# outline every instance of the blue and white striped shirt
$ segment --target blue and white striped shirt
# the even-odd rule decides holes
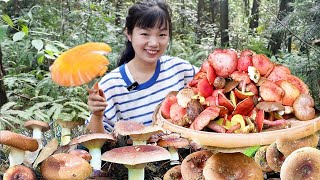
[[[130,91],[126,88],[133,83],[133,79],[125,64],[108,73],[100,80],[99,85],[100,89],[102,89],[105,94],[108,106],[106,108],[104,114],[104,126],[107,131],[112,131],[115,123],[119,120],[130,120],[147,125],[152,125],[152,116],[156,107],[165,97],[170,91],[178,91],[185,87],[188,82],[192,80],[195,74],[198,70],[198,68],[193,66],[187,61],[175,57],[163,56],[158,60],[155,72],[151,79],[144,83],[139,85],[134,89]]]

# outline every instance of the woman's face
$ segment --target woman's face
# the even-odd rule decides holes
[[[128,36],[128,40],[131,41],[135,54],[134,60],[137,60],[142,61],[145,63],[149,63],[154,64],[164,52],[166,50],[169,40],[169,29],[164,27],[160,28],[156,25],[156,26],[152,28],[144,29],[137,27],[134,28],[132,34]]]

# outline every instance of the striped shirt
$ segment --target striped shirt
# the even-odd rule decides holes
[[[106,108],[104,114],[104,126],[107,131],[112,131],[115,123],[119,120],[129,120],[148,125],[152,125],[152,116],[156,107],[165,97],[170,91],[178,91],[185,87],[188,82],[192,80],[195,74],[198,70],[198,68],[193,66],[187,61],[175,57],[163,56],[157,61],[156,69],[151,79],[142,84],[138,84],[137,87],[129,91],[128,87],[134,83],[134,81],[128,69],[126,64],[123,65],[106,74],[99,82],[99,86],[104,92],[108,106]]]

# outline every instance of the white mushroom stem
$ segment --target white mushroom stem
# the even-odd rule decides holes
[[[90,164],[94,170],[101,170],[101,149],[99,148],[91,148],[90,147],[89,152],[92,157],[91,161],[90,159]]]
[[[42,137],[42,132],[40,127],[34,127],[33,130],[33,136],[31,136],[35,139],[41,139]]]
[[[124,165],[127,169],[128,167],[128,180],[144,180],[144,178],[145,174],[144,169],[146,165],[146,163],[142,163],[144,164],[132,165]]]
[[[25,153],[25,152],[26,151],[22,150],[12,147],[10,147],[9,159],[10,167],[15,166],[13,165],[18,165],[22,164],[24,159]]]
[[[68,128],[61,127],[61,145],[63,146],[68,144],[71,140],[71,130],[72,129]]]
[[[140,140],[142,141],[138,140],[133,140],[133,146],[138,145],[146,145],[147,143],[147,141],[144,141]]]
[[[173,147],[168,147],[168,151],[170,152],[171,156],[170,161],[170,165],[173,165],[180,164],[179,159],[179,155],[177,149]]]

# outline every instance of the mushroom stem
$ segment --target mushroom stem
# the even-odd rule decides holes
[[[71,138],[71,129],[67,128],[61,127],[61,144],[62,146],[66,145],[70,142]]]
[[[33,129],[33,136],[31,136],[35,139],[41,139],[42,135],[42,132],[40,127],[36,127],[34,128]]]
[[[146,165],[146,163],[142,163],[144,164],[132,165],[124,165],[127,169],[128,167],[128,180],[144,180],[145,172],[144,174],[144,169]]]
[[[99,148],[92,148],[88,150],[90,151],[89,152],[92,157],[91,161],[90,159],[90,164],[94,170],[101,170],[101,149]]]
[[[179,155],[177,149],[173,147],[168,147],[168,150],[170,153],[171,154],[170,165],[173,165],[180,164],[179,159]]]
[[[139,140],[133,140],[133,146],[138,145],[146,145],[147,143],[147,141]]]
[[[10,167],[15,166],[13,165],[18,165],[22,164],[24,159],[25,153],[25,152],[26,151],[22,150],[12,147],[10,147],[9,159]]]

